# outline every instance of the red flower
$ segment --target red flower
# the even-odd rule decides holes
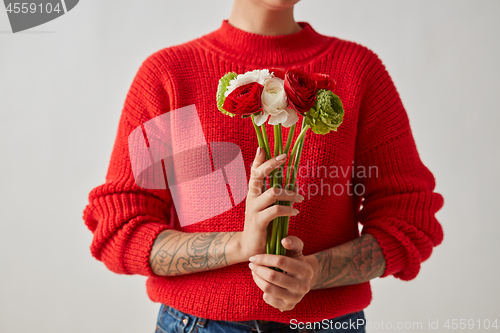
[[[321,89],[332,90],[335,88],[336,84],[335,80],[330,77],[330,76],[323,74],[313,74],[312,76],[315,81],[316,81],[317,85],[317,89]]]
[[[286,71],[286,70],[278,68],[271,68],[273,69],[269,69],[269,72],[274,74],[274,76],[279,78],[284,79]]]
[[[235,114],[244,115],[250,115],[259,111],[262,109],[261,101],[261,97],[263,89],[262,85],[256,82],[253,82],[248,84],[241,86],[235,89],[226,97],[224,102],[223,107],[227,112]]]
[[[315,102],[317,89],[316,82],[311,75],[301,70],[294,69],[296,70],[288,70],[285,75],[284,86],[290,106],[300,114],[303,115],[312,108]]]

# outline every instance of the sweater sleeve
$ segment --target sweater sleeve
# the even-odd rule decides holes
[[[386,268],[381,278],[391,275],[402,280],[410,280],[416,277],[420,269],[420,264],[431,256],[433,248],[442,242],[443,232],[441,225],[435,218],[435,214],[443,205],[443,197],[434,191],[435,180],[432,174],[420,159],[410,127],[409,120],[398,93],[385,67],[377,55],[373,54],[367,68],[359,114],[355,163],[358,175],[354,182],[364,189],[362,207],[357,216],[363,227],[362,234],[370,233],[378,242],[386,259]]]
[[[109,166],[104,184],[93,189],[89,195],[89,202],[83,214],[83,218],[87,227],[93,232],[93,239],[90,248],[92,256],[104,263],[109,270],[121,274],[137,274],[147,276],[154,276],[149,264],[150,252],[155,239],[159,233],[169,228],[170,212],[172,201],[169,190],[147,190],[137,186],[132,172],[128,146],[128,137],[131,132],[147,120],[165,112],[169,109],[169,101],[164,81],[158,70],[158,64],[151,55],[141,66],[134,79],[128,92],[120,119]]]

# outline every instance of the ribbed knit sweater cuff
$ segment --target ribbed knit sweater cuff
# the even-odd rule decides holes
[[[362,234],[371,234],[377,241],[383,253],[385,258],[386,266],[384,273],[379,277],[384,277],[392,275],[405,269],[405,265],[406,261],[405,256],[406,250],[396,238],[385,232],[379,229],[375,228],[366,228],[362,230]]]
[[[145,223],[140,225],[131,233],[123,239],[119,237],[110,238],[108,242],[103,246],[101,254],[103,262],[105,262],[111,270],[116,271],[116,267],[120,267],[118,270],[125,274],[137,274],[145,276],[156,276],[153,272],[149,264],[150,253],[154,242],[159,233],[170,228],[164,224],[158,223]],[[112,265],[115,267],[110,267]]]

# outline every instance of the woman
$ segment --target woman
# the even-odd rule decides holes
[[[146,59],[138,71],[126,99],[106,181],[91,192],[84,218],[94,237],[91,247],[92,254],[115,273],[148,275],[147,290],[151,300],[162,303],[157,323],[157,332],[249,332],[254,331],[365,332],[364,311],[371,301],[370,279],[392,275],[403,280],[411,280],[418,274],[421,263],[443,239],[442,228],[434,216],[444,203],[442,197],[433,191],[435,183],[432,175],[419,159],[405,110],[392,81],[381,61],[373,52],[358,44],[319,34],[308,24],[294,22],[293,9],[298,0],[235,0],[230,18],[216,31],[184,44],[160,50]],[[307,135],[301,159],[308,169],[297,176],[302,190],[297,192],[260,191],[264,176],[286,161],[282,155],[266,161],[262,150],[258,149],[254,131],[248,119],[226,117],[218,111],[215,101],[218,79],[230,71],[239,73],[262,68],[301,69],[311,73],[325,73],[337,81],[335,92],[343,101],[345,113],[344,121],[338,132],[327,135]],[[240,147],[250,180],[247,200],[221,214],[191,225],[180,225],[170,189],[146,189],[138,186],[132,172],[129,136],[138,127],[147,135],[146,122],[161,115],[194,104],[206,142],[232,142]],[[281,242],[287,250],[287,257],[264,254],[267,226],[276,216],[292,216],[288,236]],[[277,200],[294,202],[294,206],[269,206]],[[364,226],[360,236],[358,221]],[[279,267],[283,273],[268,268]]]

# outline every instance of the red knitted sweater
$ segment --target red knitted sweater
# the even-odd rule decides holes
[[[255,69],[270,68],[299,68],[308,72],[328,74],[338,82],[334,91],[342,99],[345,110],[344,122],[337,131],[321,136],[308,131],[301,162],[311,171],[299,173],[298,183],[314,192],[314,185],[321,192],[295,205],[301,213],[290,220],[289,233],[303,239],[305,255],[333,247],[359,237],[358,222],[363,225],[362,233],[371,233],[380,244],[386,260],[385,276],[392,275],[403,280],[413,279],[419,273],[420,265],[443,239],[442,229],[434,214],[444,205],[442,196],[434,192],[435,181],[433,176],[420,160],[411,131],[408,118],[395,86],[380,59],[366,47],[344,40],[319,34],[307,23],[300,23],[303,29],[295,34],[280,36],[265,36],[248,33],[233,27],[226,20],[218,30],[185,44],[163,49],[151,55],[143,62],[127,94],[105,183],[91,191],[84,215],[85,223],[94,234],[90,252],[112,271],[121,274],[138,274],[147,276],[147,291],[151,301],[164,303],[187,313],[209,319],[238,321],[256,319],[289,323],[291,318],[301,321],[317,321],[364,309],[369,305],[372,296],[369,282],[353,285],[310,291],[292,311],[282,312],[264,303],[260,289],[253,282],[247,262],[220,269],[175,277],[157,277],[147,263],[155,237],[165,229],[172,228],[186,232],[242,231],[244,223],[244,201],[231,210],[207,220],[183,227],[179,224],[169,190],[147,190],[136,186],[132,172],[127,140],[130,133],[143,123],[166,112],[195,104],[207,142],[230,142],[240,146],[248,175],[257,145],[254,129],[248,119],[227,117],[217,110],[215,98],[219,78],[229,71],[240,73]],[[364,167],[367,174],[357,173]],[[333,190],[328,194],[326,184]]]

